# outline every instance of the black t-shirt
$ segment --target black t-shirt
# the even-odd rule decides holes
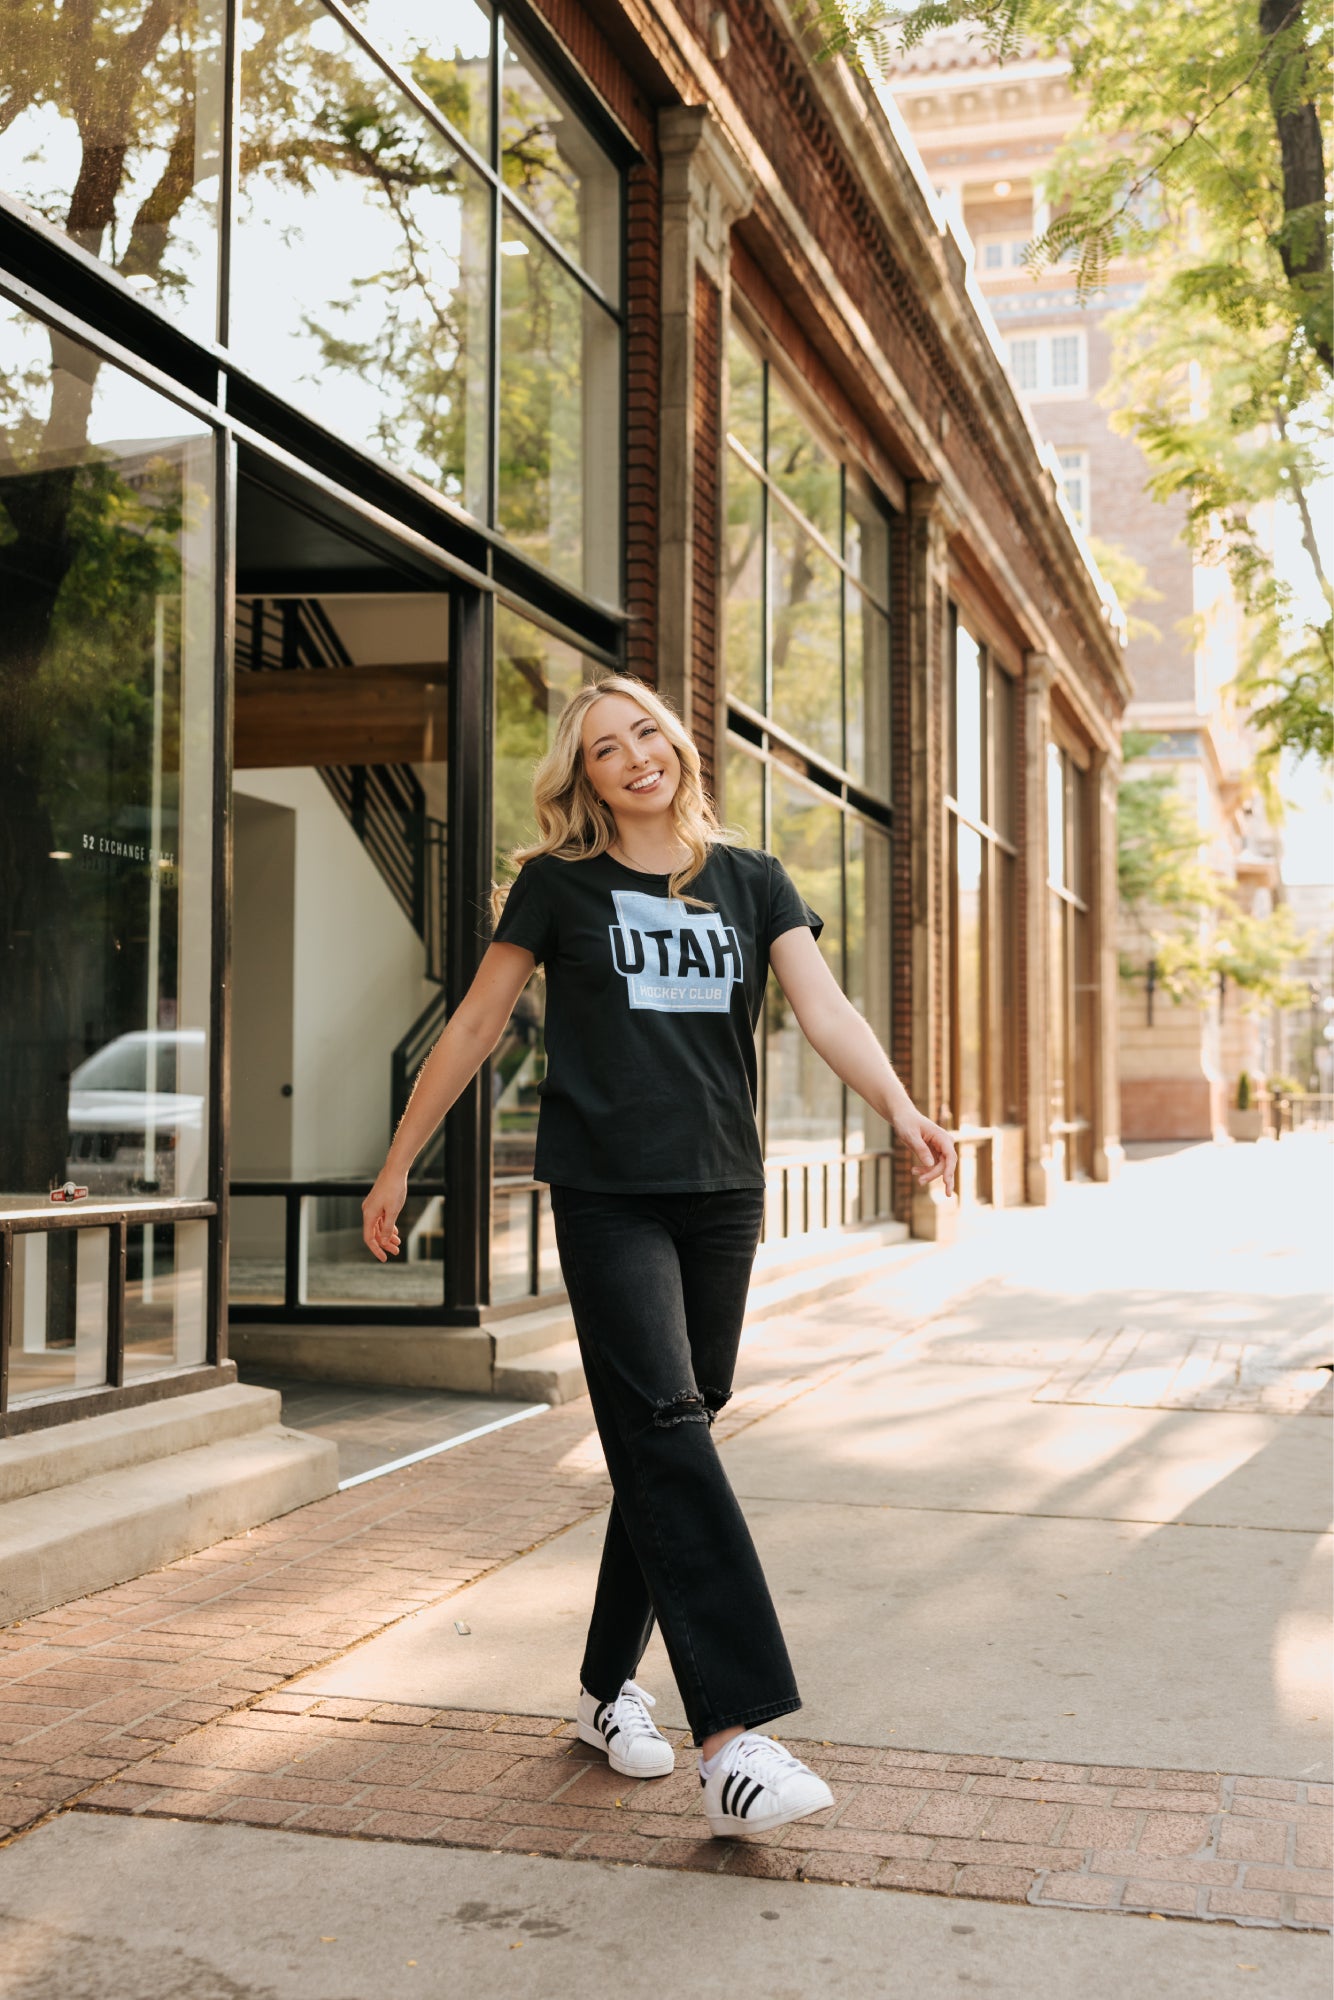
[[[755,1038],[774,939],[795,928],[823,929],[776,858],[760,850],[718,844],[686,892],[713,907],[704,911],[668,897],[668,877],[632,870],[606,854],[571,863],[543,855],[525,864],[509,892],[493,939],[525,948],[546,968],[546,1079],[542,1085],[534,1178],[588,1190],[697,1191],[765,1185],[756,1114]]]

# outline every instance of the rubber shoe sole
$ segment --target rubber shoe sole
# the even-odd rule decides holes
[[[576,1725],[579,1739],[586,1744],[602,1751],[607,1757],[611,1769],[618,1774],[633,1779],[646,1779],[670,1775],[675,1767],[675,1757],[670,1745],[663,1745],[667,1761],[661,1762],[659,1768],[637,1768],[624,1761],[613,1746],[608,1745],[598,1729],[579,1720]]]

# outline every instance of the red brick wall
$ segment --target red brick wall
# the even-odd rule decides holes
[[[721,303],[719,291],[703,271],[696,268],[695,295],[694,450],[691,700],[692,732],[701,754],[705,787],[712,795],[714,784],[713,766],[717,712],[720,431]]]

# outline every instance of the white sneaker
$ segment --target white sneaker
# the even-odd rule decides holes
[[[722,1837],[769,1830],[833,1804],[833,1795],[821,1778],[769,1736],[747,1731],[726,1744],[719,1767],[707,1779],[700,1773],[704,1791],[703,1802],[712,1835]]]
[[[578,1735],[583,1742],[606,1750],[612,1771],[631,1778],[652,1778],[666,1775],[674,1769],[675,1759],[672,1747],[651,1720],[648,1710],[656,1704],[653,1696],[628,1679],[613,1702],[601,1702],[581,1688],[576,1719]]]

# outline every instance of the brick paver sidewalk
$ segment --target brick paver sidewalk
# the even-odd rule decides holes
[[[1212,1773],[1081,1766],[789,1740],[835,1789],[835,1807],[772,1833],[734,1841],[707,1838],[688,1735],[674,1776],[638,1782],[616,1776],[564,1719],[440,1710],[293,1694],[273,1694],[170,1747],[121,1780],[95,1787],[81,1803],[87,1809],[212,1820],[767,1877],[929,1891],[952,1895],[1310,1927],[1331,1923],[1329,1849],[1332,1788]]]
[[[600,1510],[612,1497],[589,1406],[583,1399],[362,1486],[337,1494],[137,1579],[0,1629],[0,1838],[13,1833],[200,1725],[226,1715]],[[716,1434],[723,1440],[853,1364],[855,1355],[803,1372],[747,1356],[747,1381],[718,1419]]]
[[[508,1717],[330,1700],[281,1692],[283,1683],[599,1510],[610,1495],[587,1403],[581,1401],[311,1506],[160,1571],[0,1631],[0,1824],[11,1837],[61,1807],[241,1821],[343,1835],[415,1840],[1093,1908],[1304,1927],[1330,1924],[1330,1788],[1216,1773],[1085,1767],[828,1743],[795,1745],[834,1784],[832,1811],[744,1843],[699,1838],[698,1782],[686,1759],[675,1778],[637,1785],[614,1777],[559,1718]],[[801,1374],[748,1357],[752,1381],[719,1420],[725,1438],[853,1365],[846,1353],[834,1365]]]

